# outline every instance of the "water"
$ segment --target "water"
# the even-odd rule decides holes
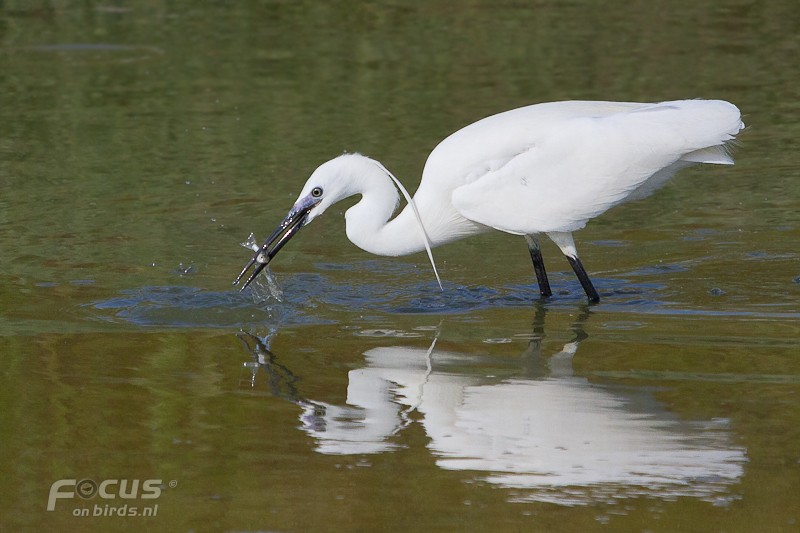
[[[800,527],[800,341],[800,184],[796,145],[798,20],[793,2],[741,2],[608,5],[582,2],[373,4],[257,3],[218,5],[179,2],[126,5],[112,3],[6,4],[0,11],[3,58],[0,157],[0,342],[4,366],[1,381],[0,530],[312,531],[323,530],[508,530],[793,531]],[[252,232],[262,239],[287,212],[303,181],[319,163],[348,149],[377,157],[413,191],[428,151],[449,132],[488,114],[537,101],[568,99],[659,100],[685,97],[723,97],[741,106],[748,126],[735,153],[737,166],[690,168],[649,199],[610,211],[575,236],[603,302],[587,308],[582,289],[554,245],[543,245],[555,298],[541,305],[522,239],[489,234],[434,251],[445,288],[441,292],[424,255],[393,259],[368,256],[346,241],[340,219],[350,200],[302,231],[271,265],[280,297],[268,285],[240,294],[229,285],[250,255],[238,245]],[[120,480],[109,493],[130,492],[133,481],[159,480],[159,498],[106,499],[60,498],[46,511],[52,484],[63,479]],[[107,516],[126,505],[157,516]]]

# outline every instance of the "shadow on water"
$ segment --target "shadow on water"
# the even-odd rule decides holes
[[[587,336],[583,328],[591,314],[586,308],[572,325],[573,339],[552,355],[542,353],[546,308],[538,305],[530,343],[517,358],[500,359],[437,349],[438,331],[428,349],[394,345],[365,350],[363,366],[349,371],[346,404],[334,404],[305,397],[297,386],[300,379],[269,347],[276,330],[262,338],[243,332],[239,335],[252,356],[240,386],[253,387],[264,378],[274,395],[299,406],[299,428],[312,439],[316,453],[327,455],[389,454],[405,446],[402,436],[411,425],[421,426],[428,439],[426,446],[439,469],[462,472],[472,481],[480,481],[509,490],[508,500],[549,502],[564,505],[581,505],[638,497],[666,498],[693,497],[725,506],[737,497],[729,491],[742,478],[747,450],[732,443],[728,419],[683,420],[663,407],[648,388],[593,384],[575,373],[571,361]]]

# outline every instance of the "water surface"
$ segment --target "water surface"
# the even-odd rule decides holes
[[[194,2],[6,4],[0,9],[0,95],[0,345],[5,368],[1,380],[0,528],[14,530],[314,531],[319,530],[796,531],[800,489],[800,180],[797,156],[796,56],[800,32],[793,2],[715,3],[485,3],[370,4],[260,3],[207,5]],[[742,108],[747,126],[735,151],[736,167],[689,168],[651,198],[610,211],[576,235],[581,256],[601,295],[601,304],[587,308],[582,290],[555,246],[543,245],[555,298],[540,303],[525,245],[517,236],[486,235],[435,250],[445,289],[440,290],[424,255],[393,259],[368,256],[346,241],[340,216],[352,201],[332,209],[293,240],[273,265],[280,301],[262,287],[240,294],[229,285],[249,255],[239,245],[251,231],[262,239],[283,216],[314,167],[341,152],[357,150],[379,159],[414,191],[427,154],[445,135],[488,114],[535,102],[566,99],[659,100],[693,97],[726,98]],[[158,504],[157,516],[73,516],[97,505],[120,509],[123,499],[67,497],[46,511],[51,485],[60,480],[161,480],[158,500],[131,499],[140,508]]]

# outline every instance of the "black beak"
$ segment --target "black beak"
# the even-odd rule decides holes
[[[309,211],[319,203],[319,199],[315,198],[299,202],[287,215],[272,234],[267,238],[262,246],[255,253],[251,260],[247,263],[233,283],[234,286],[238,284],[250,268],[257,263],[254,270],[241,288],[240,292],[244,290],[269,263],[272,259],[282,248],[299,230],[305,222]]]

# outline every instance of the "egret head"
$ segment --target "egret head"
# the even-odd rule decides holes
[[[311,206],[307,213],[302,225],[306,225],[322,214],[332,205],[359,192],[355,186],[359,177],[364,171],[359,168],[365,161],[371,160],[359,154],[345,154],[324,163],[315,170],[306,182],[297,199],[292,210],[299,209],[305,206]]]
[[[265,241],[232,284],[237,285],[250,267],[256,264],[254,271],[243,285],[241,291],[246,288],[289,240],[304,226],[323,213],[328,207],[341,200],[358,192],[354,185],[354,177],[359,175],[357,167],[363,164],[362,160],[371,161],[360,154],[346,154],[322,164],[310,176],[293,206],[275,230]]]

